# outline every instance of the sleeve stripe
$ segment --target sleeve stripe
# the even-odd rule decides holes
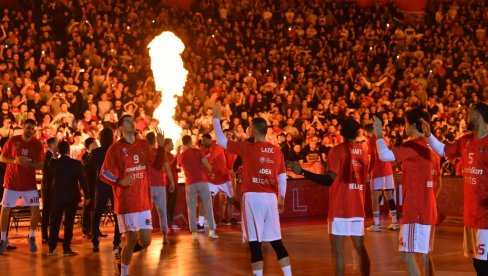
[[[101,176],[102,176],[108,180],[115,183],[117,181],[117,177],[111,172],[107,170],[103,169],[101,172]]]

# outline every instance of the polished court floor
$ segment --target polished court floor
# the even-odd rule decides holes
[[[200,234],[198,242],[194,242],[188,231],[180,230],[170,235],[171,244],[163,246],[161,235],[155,233],[150,248],[133,256],[130,273],[132,275],[251,275],[248,249],[241,239],[240,226],[223,226],[218,229],[221,238],[217,240],[209,240],[204,234]],[[26,240],[26,227],[17,232],[13,229],[10,234],[10,242],[20,247],[16,250],[7,251],[0,258],[0,275],[51,275],[55,276],[68,275],[115,275],[111,253],[112,249],[111,236],[101,239],[100,253],[92,253],[91,243],[81,237],[80,228],[75,228],[75,239],[72,246],[73,250],[79,251],[79,255],[74,257],[54,256],[47,256],[47,245],[40,245],[40,235],[38,239],[39,253],[29,253]],[[325,219],[307,220],[294,219],[283,222],[283,239],[290,255],[294,275],[332,275],[332,261]],[[436,230],[433,258],[437,275],[474,275],[470,260],[462,256],[462,226],[454,223],[442,223]],[[365,240],[370,257],[372,275],[407,275],[397,252],[397,242],[398,232],[383,231],[376,233],[367,233]],[[272,248],[268,245],[264,245],[265,266],[264,275],[282,275]],[[359,275],[357,257],[352,251],[352,244],[348,241],[346,245],[346,275]],[[104,232],[110,233],[110,227],[103,227]],[[62,253],[61,243],[56,252]]]

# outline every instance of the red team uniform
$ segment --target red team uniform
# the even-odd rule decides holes
[[[485,169],[488,168],[488,136],[480,138],[475,138],[473,134],[468,134],[455,141],[453,144],[446,144],[444,150],[446,157],[451,158],[461,157],[463,166],[464,192],[464,223],[465,227],[464,240],[464,246],[465,256],[481,260],[487,260],[488,226],[488,175]]]
[[[100,179],[106,183],[112,185],[114,196],[114,211],[119,217],[119,226],[121,233],[128,231],[137,231],[141,229],[152,229],[152,225],[150,211],[152,207],[151,198],[149,167],[153,164],[155,157],[153,149],[146,140],[136,139],[133,144],[127,143],[124,139],[120,139],[109,148],[101,170]],[[131,174],[134,179],[133,184],[129,186],[123,186],[116,184],[117,180],[126,178]],[[144,217],[136,218],[130,218],[123,215],[138,213],[145,213]],[[146,214],[149,213],[149,218]]]
[[[433,176],[432,174],[436,162],[435,153],[429,148],[426,138],[423,137],[405,142],[400,147],[392,149],[396,162],[402,162],[403,206],[403,218],[401,223],[400,236],[400,251],[420,253],[426,254],[432,250],[433,244],[432,234],[433,230],[431,226],[435,224],[437,215]]]
[[[372,181],[371,186],[371,190],[394,190],[395,188],[393,173],[391,162],[385,162],[381,161],[378,155],[376,143],[377,137],[374,135],[367,140],[368,153],[370,157],[369,170]]]
[[[195,148],[189,148],[184,151],[178,156],[178,162],[179,166],[183,168],[185,177],[185,185],[187,186],[198,183],[207,182],[207,172],[202,164],[202,160],[204,156],[201,151]],[[186,166],[182,166],[182,164],[186,164]]]
[[[242,215],[243,239],[250,242],[255,241],[272,241],[281,239],[281,235],[279,217],[277,203],[278,184],[277,179],[278,175],[286,173],[284,158],[279,148],[267,142],[257,142],[253,143],[245,142],[238,142],[229,140],[227,144],[227,149],[229,153],[234,153],[242,157],[242,165],[243,179],[241,189],[243,196],[242,202],[244,203]]]
[[[4,180],[4,186],[6,189],[3,200],[3,206],[10,207],[15,207],[18,198],[22,196],[23,206],[39,206],[39,196],[36,184],[36,173],[34,168],[8,163],[6,169]],[[23,140],[22,135],[10,137],[2,149],[2,155],[12,159],[22,156],[29,158],[32,162],[40,162],[44,160],[43,144],[37,139],[33,137],[28,141]]]
[[[225,150],[214,142],[213,143],[208,150],[204,151],[205,156],[209,162],[212,168],[212,172],[214,173],[215,177],[214,179],[209,179],[209,188],[211,192],[216,195],[220,190],[225,193],[227,197],[233,197],[234,195],[231,179],[227,163]]]
[[[364,216],[365,218],[364,205],[365,186],[368,164],[368,160],[366,151],[360,144],[350,143],[341,143],[331,149],[328,155],[329,165],[327,170],[337,173],[333,183],[329,189],[329,209],[328,213],[329,229],[329,233],[334,235],[353,236],[360,236],[364,235]]]

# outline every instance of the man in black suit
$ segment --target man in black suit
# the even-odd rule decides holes
[[[86,151],[81,158],[81,162],[83,166],[86,180],[88,185],[88,189],[90,192],[89,198],[93,199],[95,198],[95,194],[96,176],[97,178],[96,172],[90,168],[88,162],[91,156],[92,151],[98,147],[97,141],[94,138],[90,137],[85,140],[84,144]],[[94,200],[91,200],[88,204],[84,206],[83,210],[82,221],[82,232],[84,237],[91,239],[91,222],[93,213],[94,205]]]
[[[57,157],[58,146],[58,142],[56,138],[52,137],[47,140],[48,149],[45,154],[45,159],[44,166],[42,170],[43,175],[41,189],[41,193],[43,205],[41,222],[42,228],[42,243],[47,245],[48,241],[48,234],[49,220],[51,207],[49,193],[49,189],[52,183],[52,175],[49,173],[48,168],[51,159]]]
[[[89,203],[89,193],[84,175],[83,169],[80,161],[69,157],[70,151],[69,142],[63,141],[58,144],[58,149],[60,156],[58,159],[52,159],[47,170],[52,174],[53,180],[50,188],[51,208],[49,242],[49,256],[54,255],[54,251],[57,245],[57,240],[63,215],[65,215],[64,226],[64,237],[63,246],[64,256],[74,256],[79,254],[70,247],[73,234],[73,227],[78,204],[81,200],[80,185],[85,197],[85,203]]]
[[[99,242],[100,230],[99,228],[101,217],[105,210],[109,199],[113,207],[114,201],[112,187],[104,182],[100,181],[99,174],[108,149],[113,144],[114,136],[112,129],[108,128],[104,128],[100,134],[100,147],[93,150],[87,165],[87,169],[95,172],[97,180],[95,198],[95,204],[92,221],[92,231],[91,229],[93,248],[93,252],[99,252]],[[118,252],[118,248],[120,247],[121,239],[121,235],[118,227],[117,216],[114,215],[113,218],[115,223],[114,232],[114,238],[113,243],[114,251]]]

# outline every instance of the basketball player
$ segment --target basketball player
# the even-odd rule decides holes
[[[261,246],[262,241],[269,242],[275,251],[284,275],[292,275],[288,253],[282,242],[279,215],[284,209],[284,202],[286,191],[286,170],[283,155],[278,147],[266,141],[267,123],[263,118],[254,118],[250,129],[255,139],[254,143],[232,141],[227,139],[222,130],[220,123],[220,106],[213,106],[213,122],[217,139],[217,143],[229,152],[239,155],[242,159],[243,181],[241,189],[243,193],[242,204],[242,218],[243,240],[249,242],[253,274],[259,276],[263,275],[263,258]]]
[[[9,221],[10,209],[16,206],[17,199],[22,198],[22,206],[29,206],[31,211],[30,230],[29,234],[27,238],[31,252],[37,252],[37,246],[35,240],[35,230],[38,225],[40,215],[39,204],[39,195],[36,183],[36,170],[40,170],[43,168],[44,158],[43,146],[41,142],[33,136],[35,132],[36,122],[31,119],[26,119],[23,125],[22,134],[11,137],[6,143],[2,150],[0,161],[7,164],[4,180],[5,189],[2,200],[1,223],[1,227],[0,255],[8,247],[7,232]]]
[[[329,195],[328,225],[333,257],[335,262],[335,275],[345,275],[344,252],[344,241],[345,237],[350,236],[354,247],[360,258],[360,265],[361,275],[370,275],[370,262],[368,253],[364,245],[364,220],[365,216],[364,207],[364,188],[367,176],[368,160],[367,153],[360,143],[355,142],[360,127],[358,122],[352,119],[346,119],[341,124],[341,134],[344,138],[344,142],[333,147],[330,151],[328,155],[329,164],[327,173],[323,175],[316,174],[302,169],[298,162],[289,163],[289,167],[294,173],[302,175],[322,185],[330,186]]]
[[[163,236],[163,244],[168,244],[168,225],[167,212],[166,187],[168,182],[165,182],[164,173],[168,174],[169,185],[168,191],[172,193],[175,189],[173,176],[168,163],[164,157],[163,164],[163,168],[159,169],[159,170],[150,165],[151,191],[152,201],[156,208],[159,216],[160,226],[161,231]],[[156,144],[156,136],[154,132],[150,132],[146,135],[146,139],[153,148],[155,155],[157,151]]]
[[[164,147],[164,138],[159,129],[157,132],[158,151],[155,157],[153,150],[147,141],[135,137],[136,130],[133,119],[130,115],[123,115],[118,122],[119,129],[123,136],[109,148],[100,174],[100,179],[106,183],[112,185],[114,193],[114,211],[117,215],[120,232],[124,234],[126,240],[121,252],[121,275],[128,275],[130,263],[133,251],[137,251],[150,245],[152,229],[151,212],[152,205],[151,200],[150,185],[149,166],[153,166],[157,169],[161,169],[163,165]]]
[[[182,141],[184,148],[183,152],[178,157],[178,163],[183,169],[185,177],[185,187],[190,231],[192,232],[194,240],[198,240],[197,231],[197,223],[196,218],[197,200],[200,199],[207,215],[207,220],[209,223],[209,237],[213,239],[218,239],[219,237],[215,232],[216,227],[213,212],[212,201],[208,183],[207,180],[207,173],[212,180],[214,177],[211,166],[200,150],[193,146],[191,136],[186,135],[182,137]]]
[[[380,159],[385,162],[402,162],[403,190],[403,216],[401,225],[399,238],[401,257],[407,267],[409,275],[420,275],[420,270],[415,260],[415,254],[421,254],[423,265],[425,275],[433,275],[434,270],[429,252],[433,250],[433,240],[434,226],[436,222],[436,203],[434,187],[434,178],[432,174],[436,160],[435,156],[428,145],[427,140],[424,136],[420,119],[429,120],[428,114],[420,108],[410,110],[406,114],[406,132],[410,139],[398,147],[391,150],[387,147],[386,143],[383,137],[382,123],[377,117],[373,117],[374,127],[375,134],[377,138],[377,150]]]
[[[226,156],[224,149],[213,141],[209,134],[204,134],[202,137],[202,144],[206,149],[206,157],[210,164],[215,177],[208,182],[210,191],[214,196],[218,196],[220,192],[225,195],[219,201],[220,223],[225,223],[226,225],[230,225],[231,213],[231,208],[226,208],[226,202],[228,202],[240,209],[240,205],[236,205],[233,199],[234,195],[234,191],[228,167]],[[228,220],[224,219],[227,215]]]
[[[367,141],[368,153],[370,157],[369,169],[371,180],[372,199],[373,209],[373,225],[367,228],[368,231],[376,232],[381,231],[380,218],[380,209],[379,204],[383,196],[387,200],[392,220],[391,224],[386,228],[389,230],[399,230],[399,225],[397,219],[396,206],[394,196],[395,187],[392,166],[390,162],[384,162],[379,159],[376,147],[376,137],[373,132],[373,124],[369,124],[364,127],[369,137]]]
[[[461,137],[452,144],[444,144],[438,141],[434,135],[431,135],[430,126],[426,121],[423,121],[423,128],[430,144],[435,152],[441,156],[452,158],[461,157],[463,166],[464,190],[464,255],[473,259],[473,265],[478,275],[488,275],[488,186],[487,169],[488,155],[484,152],[488,150],[488,105],[484,103],[479,103],[470,109],[468,117],[468,128],[472,133]]]

